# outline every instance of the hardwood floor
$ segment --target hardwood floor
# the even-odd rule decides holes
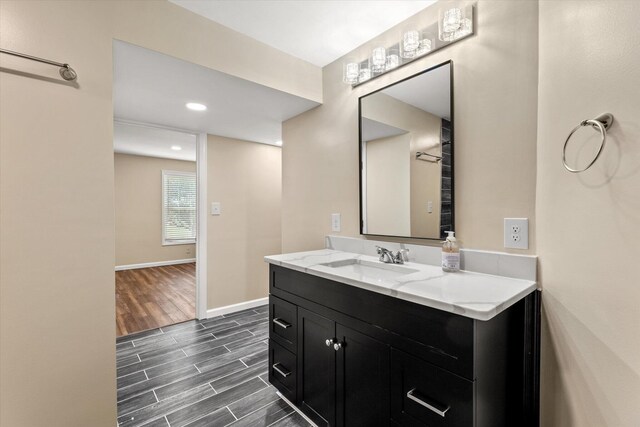
[[[116,317],[117,337],[137,332],[174,324],[195,318],[195,263],[189,263],[176,265],[116,271]]]
[[[263,426],[284,427],[312,427],[308,422],[276,394],[275,388],[268,383],[268,305],[200,321],[192,321],[117,338],[117,385],[118,425],[122,427],[152,426],[157,427],[206,427],[210,426],[259,427]]]

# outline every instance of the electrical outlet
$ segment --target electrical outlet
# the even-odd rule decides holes
[[[504,248],[523,249],[528,249],[528,218],[504,218]]]

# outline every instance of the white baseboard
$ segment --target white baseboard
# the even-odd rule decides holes
[[[189,259],[175,260],[166,261],[154,262],[135,264],[115,266],[115,271],[120,271],[124,270],[145,268],[163,266],[191,263],[196,262],[196,258]]]
[[[268,304],[268,297],[264,297],[266,298],[262,298],[235,304],[217,308],[207,310],[207,318],[210,318],[231,313],[238,311],[249,309],[260,306]]]

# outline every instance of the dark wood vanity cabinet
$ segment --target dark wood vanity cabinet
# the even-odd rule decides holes
[[[534,292],[489,321],[481,321],[412,303],[304,273],[270,265],[270,309],[269,380],[285,396],[319,426],[370,427],[376,426],[483,427],[538,426],[539,294]]]

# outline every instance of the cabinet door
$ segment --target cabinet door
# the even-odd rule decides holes
[[[390,418],[390,383],[389,370],[390,348],[385,344],[342,325],[337,323],[335,332],[340,346],[336,352],[337,362],[337,426],[341,427],[364,426],[370,427],[379,426],[389,426]]]
[[[298,312],[298,397],[299,407],[319,426],[334,426],[336,414],[335,401],[335,374],[336,352],[333,347],[333,343],[327,346],[326,340],[335,340],[335,325],[333,321],[299,307]]]

